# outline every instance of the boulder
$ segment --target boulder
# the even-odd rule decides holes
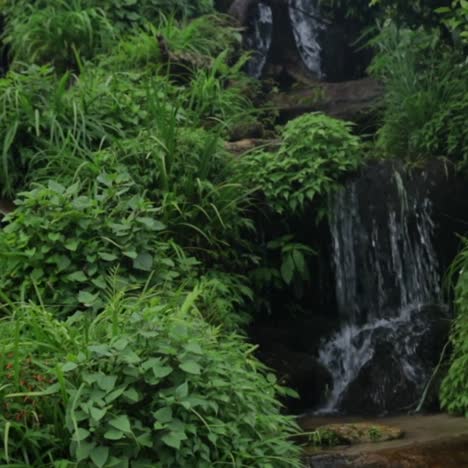
[[[309,354],[291,351],[284,347],[279,346],[274,350],[259,352],[258,357],[266,364],[274,370],[275,370],[280,383],[285,386],[290,387],[298,393],[299,399],[290,398],[285,402],[289,410],[293,412],[302,412],[304,408],[313,409],[325,401],[328,389],[332,386],[332,379],[330,374],[324,366],[319,363],[317,359]]]
[[[309,112],[319,111],[336,118],[357,122],[365,120],[379,107],[384,93],[384,89],[381,83],[371,78],[363,78],[363,79],[334,83],[318,82],[314,83],[310,82],[308,86],[299,87],[272,95],[271,101],[279,109],[281,122],[289,120]]]
[[[318,427],[316,431],[332,434],[338,445],[353,445],[362,443],[377,442],[381,442],[403,438],[403,431],[399,428],[380,424],[376,424],[365,422],[361,423],[331,424]]]

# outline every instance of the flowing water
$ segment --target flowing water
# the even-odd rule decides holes
[[[336,299],[343,326],[320,350],[320,361],[332,373],[333,387],[327,403],[320,411],[331,412],[340,409],[341,400],[349,385],[356,379],[364,365],[371,360],[374,355],[377,344],[383,340],[391,345],[392,353],[401,368],[402,374],[419,389],[423,387],[429,372],[419,357],[417,347],[426,330],[426,322],[420,313],[423,306],[438,302],[440,281],[437,258],[432,243],[434,225],[431,218],[431,201],[422,194],[412,190],[410,194],[406,185],[412,183],[396,172],[387,188],[382,187],[382,197],[374,200],[365,181],[358,180],[350,183],[330,201],[331,218],[330,226],[333,242],[333,255],[336,285]],[[375,389],[366,388],[370,395]]]
[[[245,44],[246,48],[254,51],[252,56],[247,65],[247,74],[256,78],[260,78],[267,60],[272,41],[273,25],[273,16],[271,8],[266,3],[260,2],[256,8],[255,15],[253,21],[252,30],[245,37]]]
[[[297,47],[302,59],[308,70],[315,74],[318,78],[322,78],[321,53],[322,49],[319,42],[319,36],[324,27],[320,17],[320,13],[317,0],[289,0],[289,13],[293,32],[296,42]]]
[[[289,18],[298,51],[306,67],[319,78],[322,78],[321,55],[321,47],[319,41],[319,35],[324,27],[321,21],[317,0],[288,0],[288,6]],[[254,51],[252,56],[247,65],[247,73],[256,78],[260,77],[266,64],[271,47],[274,28],[272,10],[267,3],[261,2],[256,6],[251,31],[245,36],[246,48]]]

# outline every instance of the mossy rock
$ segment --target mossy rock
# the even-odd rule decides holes
[[[336,440],[336,445],[346,444],[347,445],[353,445],[362,443],[377,442],[381,442],[398,439],[402,438],[404,434],[402,430],[398,428],[379,424],[365,423],[352,423],[348,424],[331,424],[319,427],[316,429],[321,433],[332,435],[332,439]]]

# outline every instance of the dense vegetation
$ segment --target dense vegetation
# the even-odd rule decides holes
[[[145,466],[210,467],[216,465],[264,467],[299,466],[300,449],[293,441],[298,429],[293,419],[284,415],[279,399],[290,394],[255,357],[245,337],[245,327],[256,313],[270,310],[275,292],[292,289],[298,298],[313,280],[308,264],[317,247],[301,240],[293,226],[311,206],[318,221],[325,215],[324,202],[344,175],[357,169],[365,160],[365,147],[351,125],[320,114],[305,115],[275,130],[270,112],[254,105],[261,94],[260,85],[242,72],[249,55],[240,53],[241,33],[206,0],[110,0],[99,3],[89,0],[0,0],[5,24],[2,41],[9,53],[9,70],[0,80],[0,194],[17,202],[0,233],[0,434],[0,463],[11,466]],[[466,69],[463,53],[466,3],[462,0],[440,10],[434,31],[386,22],[373,44],[378,53],[370,71],[385,80],[388,89],[377,144],[385,155],[411,159],[446,156],[464,168],[468,157],[465,118],[468,106]],[[454,332],[455,358],[442,392],[445,407],[454,412],[467,412],[466,290],[462,274],[457,287],[460,315]],[[227,152],[224,144],[237,130],[258,121],[282,138],[277,153],[261,148],[239,158]],[[448,25],[460,41],[450,42],[438,31]]]

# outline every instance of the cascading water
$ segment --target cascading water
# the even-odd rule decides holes
[[[427,322],[424,318],[424,306],[439,302],[440,281],[437,257],[432,244],[433,228],[431,217],[431,201],[423,194],[412,187],[411,194],[407,189],[408,182],[396,171],[392,181],[381,188],[381,198],[374,199],[367,182],[358,180],[350,183],[332,198],[330,226],[333,242],[333,256],[335,268],[336,296],[339,313],[344,323],[340,331],[321,347],[320,361],[332,373],[333,387],[322,413],[340,410],[354,382],[380,349],[392,367],[398,367],[398,372],[388,368],[389,375],[392,371],[396,381],[377,382],[368,378],[364,387],[360,389],[375,406],[383,410],[388,408],[388,402],[384,401],[382,385],[402,385],[403,380],[417,392],[421,391],[427,379],[429,370],[420,357],[418,346],[427,330]]]
[[[288,9],[291,26],[298,51],[306,67],[319,78],[322,78],[321,57],[321,47],[319,41],[319,35],[324,28],[323,24],[320,19],[320,15],[317,0],[288,0]],[[272,43],[273,27],[273,12],[270,6],[264,2],[259,2],[255,9],[251,30],[245,35],[245,42],[246,48],[255,51],[247,65],[247,73],[256,78],[260,77],[265,66]]]
[[[302,59],[308,70],[314,73],[318,78],[322,78],[321,55],[322,49],[319,42],[319,34],[324,29],[324,25],[320,18],[320,12],[317,4],[317,0],[290,0],[289,5],[289,13],[294,36],[296,41],[296,44]]]
[[[261,76],[264,66],[265,66],[272,41],[273,23],[273,17],[271,7],[261,1],[257,6],[255,12],[252,29],[249,34],[246,35],[245,40],[246,48],[255,51],[247,64],[247,73],[251,76],[258,78]]]

